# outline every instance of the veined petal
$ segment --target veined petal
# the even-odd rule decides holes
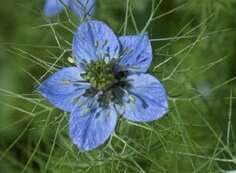
[[[154,77],[148,74],[140,73],[136,74],[133,74],[129,75],[127,79],[132,86],[131,87],[128,91],[129,95],[125,95],[123,99],[124,101],[124,108],[123,117],[129,120],[133,121],[142,122],[146,122],[155,120],[161,117],[166,113],[168,112],[168,102],[166,93],[161,83]]]
[[[117,114],[114,108],[112,107],[98,107],[94,106],[89,108],[88,106],[88,102],[84,103],[84,105],[82,101],[82,106],[80,106],[71,113],[69,123],[69,133],[71,138],[80,150],[84,151],[88,151],[97,148],[107,140],[114,130],[117,120]]]
[[[118,40],[118,39],[114,33],[107,25],[100,21],[88,20],[87,20],[79,26],[75,34],[72,45],[72,50],[76,58],[79,63],[87,63],[92,60],[97,61],[98,59],[107,58],[118,58],[120,49],[120,44]]]
[[[95,0],[69,0],[69,4],[70,6],[79,17],[83,18],[87,18],[89,17],[94,13],[95,9]]]
[[[123,36],[119,38],[120,41],[122,45],[124,53],[122,58],[119,63],[119,64],[123,65],[133,71],[140,72],[146,72],[149,67],[152,60],[153,55],[152,53],[152,49],[151,45],[150,40],[147,34],[142,34],[138,35],[128,36]]]
[[[75,67],[66,67],[56,72],[46,80],[40,84],[40,85],[37,90],[40,93],[50,102],[57,107],[63,110],[68,112],[72,111],[76,104],[76,103],[81,95],[83,94],[86,89],[90,87],[89,83],[82,82],[80,81],[84,80],[80,75],[82,72],[79,68]]]
[[[62,3],[59,1],[61,0],[46,0],[45,3],[43,11],[46,16],[50,17],[55,15],[59,13],[64,9],[64,5],[67,5],[68,4],[68,0],[61,1],[64,2]]]

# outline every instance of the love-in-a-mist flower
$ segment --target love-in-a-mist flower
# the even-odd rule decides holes
[[[100,21],[88,20],[80,25],[74,36],[72,49],[75,59],[76,66],[72,67],[66,67],[56,72],[39,86],[38,91],[53,104],[62,110],[70,112],[69,129],[70,136],[79,149],[87,151],[96,148],[105,142],[113,132],[116,125],[118,116],[123,116],[125,119],[138,122],[146,122],[155,120],[163,116],[168,110],[167,95],[161,83],[154,77],[146,72],[152,60],[152,50],[149,38],[147,34],[142,34],[138,35],[117,37],[107,25]]]
[[[55,15],[61,12],[65,7],[65,6],[69,5],[78,16],[82,18],[91,16],[93,14],[95,6],[95,0],[45,0],[44,8],[43,11],[46,16],[50,17]]]

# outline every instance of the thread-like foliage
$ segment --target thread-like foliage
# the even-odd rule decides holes
[[[60,68],[71,65],[67,58],[71,56],[71,43],[74,32],[81,21],[68,9],[54,18],[44,18],[40,10],[43,2],[26,2],[18,4],[16,0],[12,0],[0,6],[0,63],[0,172],[9,173],[21,172],[28,173],[36,172],[45,173],[67,173],[88,172],[93,173],[114,172],[139,173],[174,172],[222,172],[236,169],[235,117],[233,116],[235,111],[235,82],[236,78],[235,65],[235,27],[236,3],[232,0],[205,1],[183,0],[166,1],[162,0],[104,0],[97,2],[96,12],[94,17],[104,21],[116,31],[117,35],[135,34],[148,31],[152,42],[154,58],[149,72],[162,81],[168,93],[169,98],[170,110],[168,114],[159,120],[151,123],[138,123],[127,121],[121,117],[111,138],[102,146],[92,152],[80,152],[73,144],[68,135],[68,114],[57,109],[51,105],[34,91],[41,81]]]

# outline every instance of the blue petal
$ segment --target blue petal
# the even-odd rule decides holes
[[[69,4],[70,6],[79,17],[83,18],[87,18],[93,14],[95,10],[95,0],[69,0]]]
[[[112,58],[118,58],[120,49],[120,44],[118,39],[114,33],[107,25],[100,21],[98,21],[88,20],[79,26],[75,34],[72,45],[72,50],[76,58],[79,63],[87,63],[92,60],[97,61],[98,59],[105,58],[105,59],[109,57]]]
[[[119,38],[124,50],[124,53],[122,59],[121,59],[119,64],[123,65],[133,71],[140,72],[146,72],[149,67],[152,60],[153,55],[152,53],[152,49],[151,45],[150,40],[147,34],[139,34],[141,35],[128,36],[124,36]]]
[[[37,90],[40,93],[54,105],[62,110],[70,112],[74,109],[76,101],[78,101],[79,97],[84,93],[85,89],[89,88],[90,85],[88,83],[80,82],[78,82],[84,79],[79,75],[83,72],[78,68],[76,67],[68,67],[60,70],[56,72],[46,80],[45,81],[41,83]]]
[[[71,113],[69,123],[69,132],[70,136],[73,141],[74,145],[75,143],[79,149],[83,151],[88,151],[97,148],[107,140],[114,130],[117,120],[117,114],[113,107],[99,107],[93,106],[92,108],[88,108],[88,104],[85,103],[83,106],[79,106],[76,110]]]
[[[168,102],[166,93],[161,83],[154,77],[148,74],[140,73],[136,74],[132,74],[127,77],[129,78],[127,78],[131,85],[131,88],[128,90],[129,96],[125,95],[123,99],[124,101],[124,108],[123,117],[124,117],[129,120],[133,121],[142,122],[146,122],[155,120],[163,116],[168,110]]]
[[[64,0],[63,2],[65,3],[63,4],[59,1],[61,0],[46,0],[45,3],[43,11],[46,16],[50,17],[55,15],[61,12],[64,8],[64,4],[66,5],[68,4],[68,0]]]

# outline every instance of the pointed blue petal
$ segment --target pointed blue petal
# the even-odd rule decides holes
[[[94,13],[95,9],[95,0],[69,0],[69,4],[70,6],[77,15],[82,18],[88,18]]]
[[[63,2],[65,3],[63,4],[59,1],[61,0],[46,0],[45,2],[43,11],[46,16],[50,17],[55,15],[61,12],[64,8],[64,4],[66,5],[68,4],[68,0],[64,0]]]
[[[98,59],[110,57],[111,58],[118,58],[120,49],[120,44],[118,40],[118,39],[114,33],[107,25],[100,21],[87,20],[79,26],[75,34],[72,45],[72,50],[75,56],[76,56],[77,62],[82,63],[87,63],[92,60],[97,61]]]
[[[140,35],[127,36],[123,36],[119,38],[120,41],[123,47],[124,53],[122,58],[119,63],[119,64],[123,65],[133,71],[140,72],[146,72],[149,67],[152,60],[153,55],[152,53],[152,49],[151,45],[150,40],[147,34],[138,34]]]
[[[113,107],[108,107],[106,108],[93,106],[92,108],[88,109],[87,104],[83,104],[85,105],[79,107],[74,111],[71,113],[69,123],[69,132],[70,136],[73,141],[74,145],[75,143],[79,149],[83,151],[88,151],[96,148],[103,144],[110,136],[113,132],[116,125],[117,119],[117,114]]]
[[[40,94],[41,94],[54,105],[59,108],[63,110],[68,112],[72,111],[75,106],[76,101],[78,101],[79,97],[84,93],[85,89],[89,88],[90,84],[78,81],[84,80],[80,75],[82,72],[79,68],[75,67],[68,67],[60,70],[56,72],[46,80],[40,84],[40,85],[37,90]]]
[[[168,102],[166,93],[161,83],[154,77],[148,74],[140,73],[136,74],[133,74],[129,75],[127,79],[130,83],[132,85],[130,89],[128,90],[129,96],[125,95],[123,99],[124,101],[124,110],[123,117],[129,120],[133,121],[142,122],[146,122],[155,120],[161,117],[168,112]]]

